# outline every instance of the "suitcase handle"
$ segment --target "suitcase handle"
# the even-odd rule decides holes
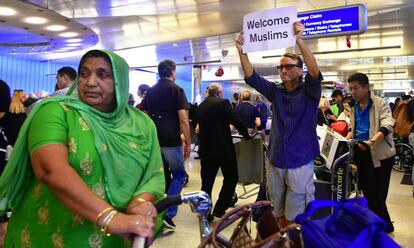
[[[296,219],[304,219],[313,216],[316,211],[323,208],[328,208],[332,207],[335,209],[337,209],[341,207],[339,203],[337,201],[323,200],[315,200],[311,202],[310,202],[306,208],[305,212],[297,216]],[[367,200],[361,197],[359,198],[348,199],[347,202],[356,203],[364,207],[367,206]]]

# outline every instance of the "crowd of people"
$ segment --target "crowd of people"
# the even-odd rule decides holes
[[[4,241],[5,247],[131,247],[125,240],[132,240],[135,235],[151,238],[161,222],[166,228],[175,229],[174,218],[177,214],[178,206],[169,207],[164,215],[158,215],[154,203],[166,196],[181,193],[187,176],[183,162],[190,157],[191,149],[190,123],[188,113],[190,106],[184,91],[176,82],[176,64],[170,60],[161,61],[158,66],[159,81],[153,86],[139,85],[138,94],[142,101],[136,105],[129,93],[128,65],[123,58],[108,50],[92,50],[83,55],[77,71],[66,66],[57,72],[55,93],[31,105],[29,116],[23,102],[22,90],[15,90],[11,98],[9,86],[0,80],[0,125],[13,150],[7,164],[1,164],[0,191],[0,214],[12,211]],[[360,141],[355,158],[362,191],[368,202],[368,207],[387,222],[387,232],[392,232],[394,228],[386,206],[391,170],[395,157],[393,137],[394,120],[391,109],[410,99],[402,99],[391,108],[385,100],[372,93],[367,75],[358,72],[348,77],[350,96],[344,96],[341,89],[333,90],[330,100],[322,95],[322,74],[315,58],[302,39],[304,28],[300,22],[294,22],[296,44],[303,58],[293,53],[284,53],[277,68],[282,83],[272,83],[257,73],[243,49],[244,37],[242,32],[235,41],[246,83],[260,94],[255,95],[249,90],[234,94],[232,102],[223,98],[223,87],[217,83],[208,85],[205,98],[195,111],[192,122],[198,135],[201,167],[201,189],[210,195],[219,169],[223,175],[223,186],[208,219],[220,218],[234,203],[232,199],[238,179],[237,164],[230,126],[234,127],[247,141],[251,130],[266,130],[266,124],[271,118],[270,139],[268,154],[270,166],[267,176],[269,196],[281,228],[293,222],[298,214],[303,213],[310,201],[314,200],[314,160],[320,153],[316,128],[318,124],[330,126],[340,122],[346,123],[346,128],[339,131],[346,138]],[[304,64],[307,68],[307,75],[303,73]]]

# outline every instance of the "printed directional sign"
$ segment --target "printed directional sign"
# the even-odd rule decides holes
[[[366,31],[367,27],[367,10],[365,5],[361,4],[352,5],[321,10],[298,13],[298,18],[305,27],[304,38],[313,38],[334,36],[345,35],[360,34]]]

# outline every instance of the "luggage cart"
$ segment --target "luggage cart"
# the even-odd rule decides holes
[[[350,140],[346,141],[346,148],[346,152],[336,158],[328,170],[327,168],[320,171],[321,179],[315,179],[315,200],[331,200],[341,202],[349,198],[361,196],[361,193],[358,187],[358,177],[355,164],[353,166],[354,147],[359,142],[356,140]],[[316,219],[332,214],[332,209],[328,208],[324,208],[312,215]]]
[[[358,186],[358,176],[356,170],[353,166],[354,152],[354,146],[358,145],[358,140],[352,139],[348,141],[349,151],[336,159],[332,167],[332,175],[331,179],[332,185],[332,198],[330,199],[340,202],[346,199],[351,197],[351,195],[355,194],[355,197],[362,196]]]
[[[267,149],[267,145],[265,144],[263,136],[265,134],[260,131],[256,131],[251,134],[252,140],[243,140],[241,134],[232,134],[236,154],[236,158],[238,167],[238,177],[239,175],[238,183],[242,186],[244,193],[237,197],[241,199],[246,199],[255,195],[258,193],[261,183],[265,180],[266,176],[266,161],[267,161],[265,153]],[[247,190],[246,186],[252,184],[258,184],[251,189]]]
[[[321,151],[319,157],[315,161],[315,173],[317,177],[315,184],[316,189],[315,194],[315,199],[332,200],[342,201],[342,199],[349,198],[351,194],[360,194],[357,190],[357,178],[356,167],[351,165],[353,162],[354,147],[358,142],[355,140],[347,140],[338,134],[329,130],[325,129],[319,127],[317,131],[318,133]]]
[[[358,188],[358,176],[356,171],[353,167],[355,146],[359,143],[364,144],[363,142],[352,139],[347,141],[348,151],[335,160],[332,166],[331,185],[331,196],[329,200],[316,200],[311,202],[307,207],[304,213],[297,216],[295,222],[302,226],[302,231],[305,247],[327,247],[396,247],[401,247],[395,242],[385,233],[386,227],[386,223],[380,218],[367,208],[367,203],[366,199],[359,197],[361,194]]]
[[[271,230],[265,230],[269,236],[266,240],[254,240],[247,231],[247,224],[251,211],[256,208],[261,207],[271,207],[270,201],[262,201],[251,204],[240,206],[226,213],[215,226],[211,226],[208,220],[208,215],[211,210],[212,206],[211,200],[208,194],[202,191],[190,192],[181,195],[171,195],[162,200],[155,205],[157,212],[161,212],[170,206],[183,204],[188,204],[191,208],[192,212],[197,215],[199,222],[199,227],[200,243],[199,248],[214,247],[214,248],[223,247],[240,247],[239,244],[247,241],[247,237],[249,241],[250,247],[275,247],[268,244],[292,244],[292,241],[295,242],[292,247],[302,248],[299,235],[300,228],[294,224],[287,228],[280,230],[276,227]],[[141,248],[148,247],[147,240],[143,237],[136,236],[133,241],[132,248]],[[235,228],[231,236],[221,234],[221,231],[226,228]],[[235,234],[245,234],[241,240],[241,236]],[[258,227],[258,234],[260,230]],[[267,240],[269,242],[263,242]]]

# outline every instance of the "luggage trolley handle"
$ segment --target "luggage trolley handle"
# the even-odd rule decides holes
[[[357,146],[359,144],[363,145],[366,149],[370,149],[370,148],[365,142],[354,139],[350,139],[349,141],[348,139],[349,158],[349,164],[350,164],[354,162],[355,150],[355,146]]]
[[[348,164],[351,168],[351,164],[352,165],[356,167],[355,160],[355,148],[360,144],[366,148],[366,149],[370,150],[370,148],[368,144],[367,144],[363,141],[359,141],[355,139],[352,139],[348,141],[349,153]],[[358,173],[354,180],[356,180],[355,187],[356,196],[360,196],[361,194],[359,186],[359,178]]]
[[[173,196],[168,196],[168,197],[162,200],[155,205],[155,207],[158,213],[163,211],[170,206],[179,205],[182,203],[182,199],[181,195],[171,195]],[[144,248],[146,243],[146,238],[144,237],[139,236],[135,236],[132,244],[132,248]]]
[[[355,153],[354,146],[358,144],[358,140],[354,139],[349,139],[351,140],[348,140],[349,157],[349,162],[351,163],[354,158]]]
[[[208,194],[202,191],[186,193],[183,195],[176,195],[168,196],[156,204],[155,207],[158,213],[159,213],[171,206],[179,205],[183,203],[187,203],[190,205],[193,212],[197,212],[200,216],[201,220],[208,226],[203,227],[204,232],[209,234],[211,231],[208,225],[207,219],[207,215],[210,211],[212,206],[210,198]],[[135,236],[133,241],[132,248],[141,248],[145,247],[146,241],[146,237]]]
[[[245,137],[243,136],[239,133],[233,133],[231,134],[232,138],[236,138],[241,139]],[[250,138],[253,138],[262,132],[260,131],[255,131],[250,133],[249,134]]]

